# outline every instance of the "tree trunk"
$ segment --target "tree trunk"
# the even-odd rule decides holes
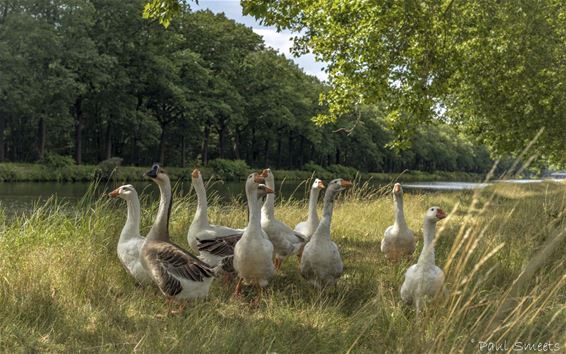
[[[234,151],[235,159],[241,159],[240,154],[240,132],[237,128],[236,131],[234,139],[234,145],[233,149]]]
[[[299,153],[299,166],[301,169],[303,165],[304,167],[304,157],[305,155],[303,150],[304,148],[304,138],[301,134],[300,138]]]
[[[280,134],[278,134],[277,151],[277,166],[280,170],[281,167],[282,161],[282,139]]]
[[[105,159],[110,159],[112,156],[112,126],[110,122],[109,121],[106,128],[105,141]]]
[[[289,158],[288,163],[289,168],[292,169],[293,167],[293,153],[292,146],[293,148],[292,141],[292,135],[289,135],[288,138],[288,154]]]
[[[6,116],[1,116],[0,119],[0,162],[4,162],[5,160],[5,141],[4,132],[6,128]],[[1,112],[0,115],[2,114]]]
[[[82,161],[82,138],[83,118],[83,114],[81,104],[82,106],[82,99],[78,98],[75,102],[74,106],[75,124],[75,162],[80,165]]]
[[[269,139],[266,139],[264,145],[264,163],[263,165],[266,169],[269,165]]]
[[[224,154],[225,138],[226,128],[225,121],[221,119],[219,130],[218,128],[219,139],[218,137],[219,143],[219,158],[225,158]]]
[[[256,140],[255,127],[253,127],[252,130],[251,153],[252,151],[251,162],[254,166],[257,160],[257,155],[256,144]]]
[[[210,129],[210,124],[208,121],[205,126],[202,147],[202,160],[203,166],[207,166],[208,164],[208,153]]]
[[[185,141],[185,137],[184,134],[181,138],[181,167],[184,168],[186,163]]]
[[[38,159],[43,159],[45,154],[46,136],[46,126],[44,117],[42,116],[39,121],[38,124],[38,143],[37,147]]]
[[[164,165],[166,163],[164,162],[165,156],[165,133],[166,127],[162,125],[162,129],[160,137],[159,150],[159,158],[158,160],[160,164]]]
[[[340,164],[340,149],[338,148],[336,148],[335,162],[337,165]]]

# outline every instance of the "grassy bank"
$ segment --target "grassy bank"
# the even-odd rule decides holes
[[[140,167],[126,166],[112,167],[96,165],[71,165],[54,167],[40,164],[14,163],[0,163],[0,181],[7,182],[89,182],[99,177],[109,177],[118,181],[137,181],[144,180],[143,173],[147,171],[149,166]],[[474,173],[438,171],[434,173],[430,173],[418,171],[407,171],[403,173],[360,173],[354,169],[346,168],[342,171],[330,171],[319,168],[315,170],[275,170],[278,180],[306,180],[313,175],[326,180],[342,176],[353,178],[357,176],[362,179],[373,179],[386,182],[397,180],[404,182],[421,181],[480,181],[482,176]],[[201,169],[206,179],[213,177],[225,180],[242,179],[248,174],[249,168],[237,174],[206,167]],[[172,180],[190,179],[191,168],[165,167]]]
[[[395,264],[388,263],[378,251],[384,228],[393,220],[390,195],[381,190],[353,189],[337,203],[332,228],[333,239],[340,247],[346,271],[335,289],[317,292],[298,275],[296,259],[290,259],[272,281],[258,309],[230,297],[234,286],[226,287],[216,280],[209,300],[190,303],[185,314],[161,319],[154,317],[167,309],[164,300],[152,287],[137,287],[122,268],[115,254],[116,242],[126,214],[125,204],[118,200],[85,200],[73,212],[54,202],[38,207],[32,214],[8,220],[0,211],[0,352],[106,352],[307,353],[443,352],[478,352],[478,341],[537,343],[558,343],[563,350],[566,339],[564,232],[566,193],[562,184],[547,183],[534,185],[501,185],[486,189],[476,198],[470,193],[406,194],[405,210],[409,226],[416,231],[419,252],[422,245],[422,216],[426,208],[436,204],[452,212],[451,216],[440,223],[436,259],[447,275],[448,296],[431,306],[419,317],[400,302],[399,291],[405,271],[418,257]],[[175,202],[172,211],[171,234],[176,242],[186,246],[186,232],[196,204],[191,196]],[[244,204],[220,205],[212,201],[211,221],[232,226],[244,226],[246,217]],[[306,216],[306,206],[295,202],[280,202],[275,213],[292,226]],[[152,207],[143,209],[143,232],[147,232],[157,204],[153,200]]]

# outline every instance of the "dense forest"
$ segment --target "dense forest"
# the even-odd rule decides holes
[[[328,88],[316,78],[305,74],[296,64],[264,45],[262,38],[247,27],[210,11],[192,12],[185,7],[166,30],[156,21],[143,20],[141,14],[145,1],[99,0],[2,0],[0,4],[0,161],[37,162],[51,155],[71,155],[77,164],[96,163],[117,156],[124,159],[124,163],[136,165],[158,161],[173,166],[207,165],[211,159],[242,159],[252,166],[271,166],[288,169],[300,168],[310,161],[320,165],[340,164],[366,171],[398,171],[405,169],[485,172],[493,163],[486,148],[473,142],[445,123],[436,121],[422,127],[410,138],[410,146],[402,151],[388,148],[394,138],[380,105],[367,105],[331,124],[317,126],[311,119],[328,108],[319,104],[319,96]]]

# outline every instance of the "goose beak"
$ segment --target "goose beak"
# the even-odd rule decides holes
[[[159,170],[159,166],[158,164],[154,164],[152,167],[152,169],[146,172],[145,175],[146,176],[152,178],[156,178]]]
[[[263,184],[260,184],[260,186],[258,188],[263,190],[266,194],[271,194],[275,192],[270,188]]]
[[[192,172],[192,178],[198,178],[200,174],[200,171],[198,169],[194,169]]]
[[[119,188],[118,188],[114,190],[108,194],[108,196],[113,198],[117,197],[120,193],[119,192]]]
[[[268,177],[270,170],[271,169],[265,169],[261,172],[260,176],[264,177],[264,178]]]
[[[447,215],[442,209],[438,208],[436,214],[437,219],[441,220],[445,218],[446,218]]]
[[[256,175],[254,178],[254,182],[260,184],[264,183],[265,181],[265,177],[262,175]]]
[[[319,181],[318,184],[318,189],[324,189],[325,187],[324,183],[321,181]]]
[[[347,188],[352,187],[353,183],[347,180],[341,180],[341,182],[340,183],[342,188]]]

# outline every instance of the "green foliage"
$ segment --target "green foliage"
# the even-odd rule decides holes
[[[242,179],[246,178],[250,171],[250,167],[242,160],[236,160],[216,159],[209,162],[209,167],[213,169],[214,173],[220,178],[226,180],[233,180]]]
[[[119,157],[115,157],[108,159],[101,162],[97,165],[97,178],[107,179],[111,178],[113,174],[117,173],[117,172],[123,161],[123,159]]]
[[[397,137],[392,146],[406,146],[419,125],[439,119],[446,119],[459,124],[498,154],[521,152],[541,127],[546,128],[534,149],[547,160],[566,163],[563,144],[565,127],[566,65],[564,61],[566,2],[559,0],[486,2],[482,1],[359,1],[341,0],[321,2],[302,0],[282,1],[260,0],[242,0],[244,14],[251,14],[266,24],[289,29],[296,33],[294,51],[298,54],[310,52],[328,65],[330,89],[322,93],[321,100],[328,105],[328,112],[321,112],[315,120],[321,124],[330,122],[364,105],[382,105],[387,108],[384,116]]]
[[[327,175],[328,173],[328,171],[326,169],[319,165],[311,161],[303,165],[302,169],[309,172],[313,173],[318,176],[319,175]]]
[[[75,164],[75,162],[72,157],[60,155],[55,153],[50,152],[45,155],[43,159],[39,161],[42,164],[50,168],[63,168],[69,166],[71,166]]]
[[[144,5],[143,14],[143,19],[156,19],[166,28],[168,28],[173,17],[178,16],[181,10],[181,6],[179,1],[173,0],[150,0],[152,1]]]
[[[358,173],[358,171],[354,168],[341,165],[337,164],[331,164],[333,165],[329,165],[326,169],[333,174],[338,177],[348,179],[354,179]]]

